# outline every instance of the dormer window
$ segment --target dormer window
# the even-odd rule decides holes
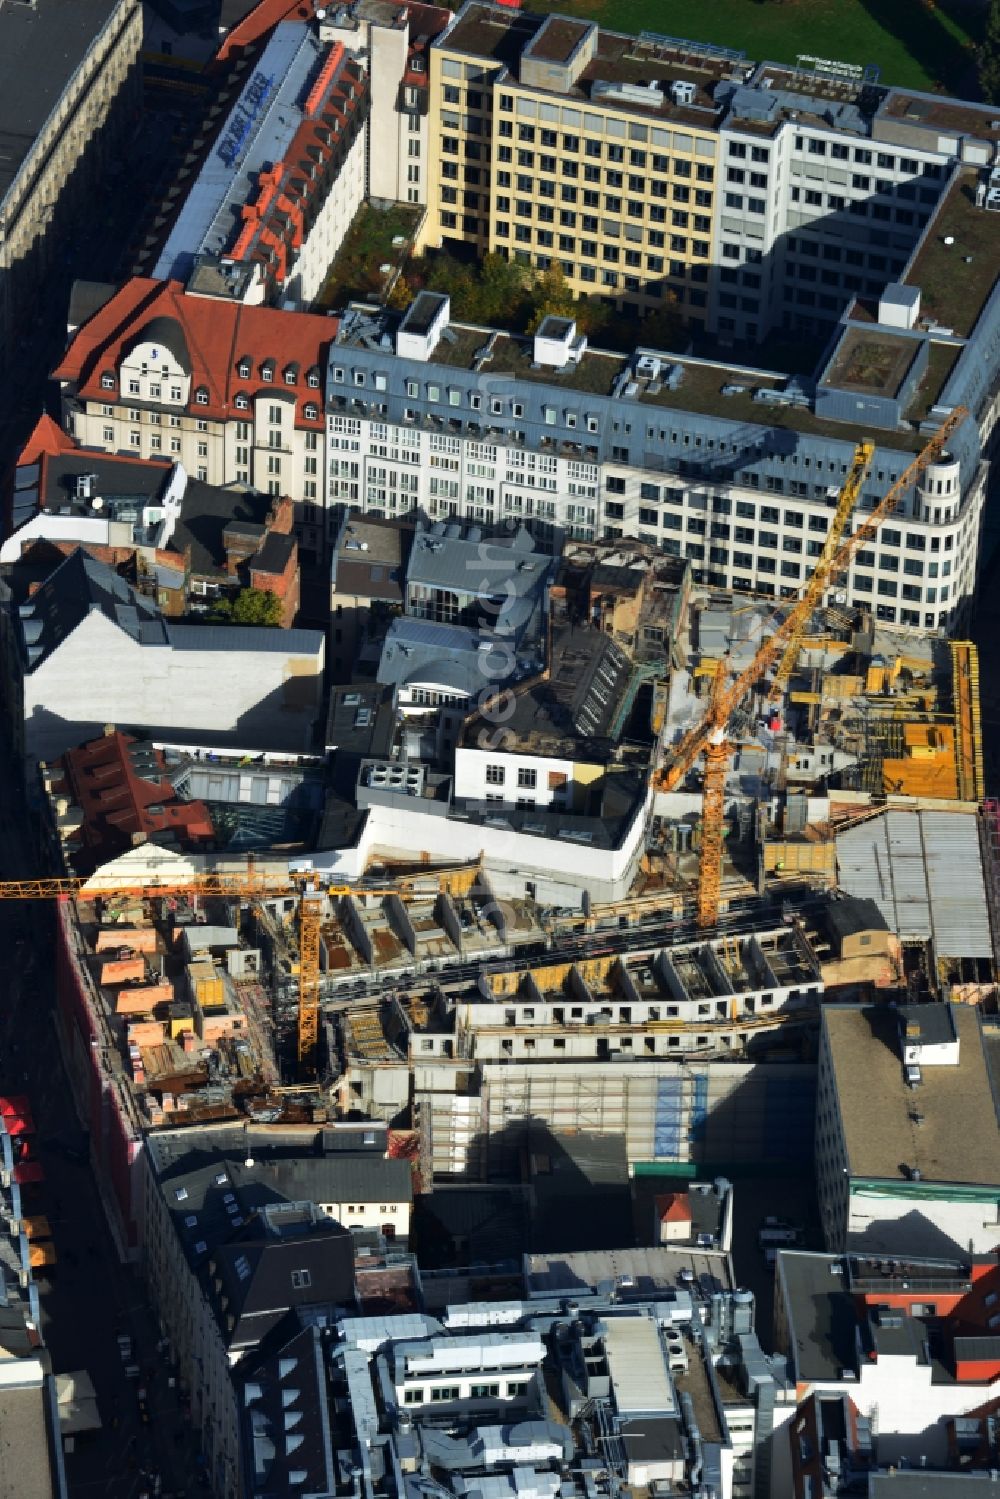
[[[114,389],[116,386],[116,381],[114,375],[110,373],[104,373],[101,378],[101,386],[105,389]]]
[[[320,373],[318,369],[312,367],[307,374],[307,383],[310,388],[317,389],[320,387]]]
[[[284,380],[287,385],[296,385],[298,376],[298,367],[292,363],[284,369]]]
[[[235,405],[238,410],[249,410],[249,400],[246,394],[240,393],[235,396]]]
[[[274,380],[275,364],[274,360],[266,360],[261,367],[261,377],[266,382],[270,382]]]
[[[251,375],[251,362],[249,358],[242,357],[237,367],[240,379],[249,379]]]
[[[195,403],[203,406],[207,406],[209,402],[209,394],[207,388],[202,386],[195,389]]]
[[[306,403],[304,410],[304,415],[307,420],[316,420],[319,414],[318,407],[315,403]]]

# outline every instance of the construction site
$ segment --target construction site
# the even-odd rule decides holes
[[[886,628],[870,608],[846,609],[836,581],[963,419],[956,411],[876,508],[849,529],[872,447],[859,443],[811,580],[790,602],[694,588],[679,558],[655,564],[643,543],[569,544],[554,578],[554,617],[590,659],[623,658],[600,703],[603,738],[575,723],[589,702],[587,681],[568,678],[563,655],[517,683],[504,748],[512,784],[551,795],[524,801],[488,789],[485,812],[473,806],[474,785],[504,786],[505,764],[478,762],[472,709],[452,745],[453,763],[430,759],[436,817],[462,817],[462,852],[446,860],[381,841],[348,880],[337,879],[340,853],[265,848],[244,860],[182,844],[159,827],[134,835],[131,847],[84,877],[73,868],[89,812],[64,805],[66,779],[46,781],[67,875],[4,887],[4,895],[58,899],[60,1036],[81,1110],[100,1139],[124,1224],[130,1222],[131,1168],[147,1131],[217,1120],[296,1125],[361,1114],[401,1130],[420,1159],[420,1180],[523,1181],[534,1131],[620,1137],[628,1171],[689,1175],[799,1167],[811,1156],[817,1043],[824,1002],[955,1000],[997,1014],[994,945],[1000,911],[1000,810],[983,800],[983,754],[976,647],[932,633]],[[594,786],[623,786],[640,751],[650,772],[623,827],[636,842],[618,900],[593,894],[588,867],[620,856],[591,829]],[[353,839],[371,812],[429,815],[401,772],[400,788],[349,809]],[[356,739],[326,767],[330,799],[364,778],[370,744]],[[403,763],[424,741],[393,698],[400,726],[378,753]],[[160,766],[142,744],[127,743],[128,763],[142,779]],[[525,877],[520,850],[530,847],[547,878]]]

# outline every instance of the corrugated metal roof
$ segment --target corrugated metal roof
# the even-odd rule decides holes
[[[903,938],[933,938],[939,956],[991,958],[992,951],[976,819],[970,813],[893,810],[858,827],[845,830],[836,837],[840,887],[850,895],[875,901],[890,929]]]
[[[616,1408],[620,1416],[647,1413],[666,1413],[675,1409],[674,1393],[657,1327],[652,1320],[644,1316],[608,1319],[605,1329],[605,1343]]]

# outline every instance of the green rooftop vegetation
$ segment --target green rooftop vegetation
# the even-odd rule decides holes
[[[932,407],[937,403],[962,351],[962,347],[954,344],[933,343],[930,350],[927,368],[906,413],[909,420],[919,423],[926,419]]]
[[[936,215],[931,230],[907,278],[907,283],[921,289],[921,317],[929,316],[963,336],[970,334],[1000,273],[1000,215],[976,206],[975,193],[977,173],[970,171],[962,174]]]
[[[363,300],[382,297],[396,267],[402,263],[409,251],[410,240],[417,226],[422,210],[398,204],[384,210],[365,204],[358,212],[332,265],[316,302],[317,309],[340,310],[351,300]],[[400,238],[405,242],[401,246],[393,242]]]

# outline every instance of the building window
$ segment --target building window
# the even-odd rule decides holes
[[[505,779],[505,766],[496,764],[488,764],[486,767],[485,779],[487,784],[500,786],[504,785]]]
[[[103,430],[103,440],[108,443],[113,442],[115,434],[114,432],[114,428],[106,426]]]
[[[174,401],[180,401],[182,398],[182,389],[178,386],[170,386],[170,399]]]
[[[198,387],[195,393],[195,403],[203,406],[208,404],[209,398],[207,389],[203,387]]]
[[[537,785],[537,771],[533,768],[525,768],[523,767],[518,769],[517,778],[518,789],[535,789]]]
[[[249,401],[247,396],[243,394],[238,394],[235,399],[235,405],[238,410],[245,410],[249,409]]]
[[[241,379],[248,379],[251,374],[251,364],[249,359],[243,359],[239,362],[238,369],[238,374]]]
[[[116,384],[115,377],[109,373],[104,373],[101,378],[101,384],[102,388],[111,390],[115,389]]]
[[[305,406],[304,411],[305,418],[308,420],[316,420],[319,414],[317,405],[310,403]]]
[[[293,1289],[307,1289],[311,1287],[311,1272],[307,1269],[291,1270],[291,1281]]]

